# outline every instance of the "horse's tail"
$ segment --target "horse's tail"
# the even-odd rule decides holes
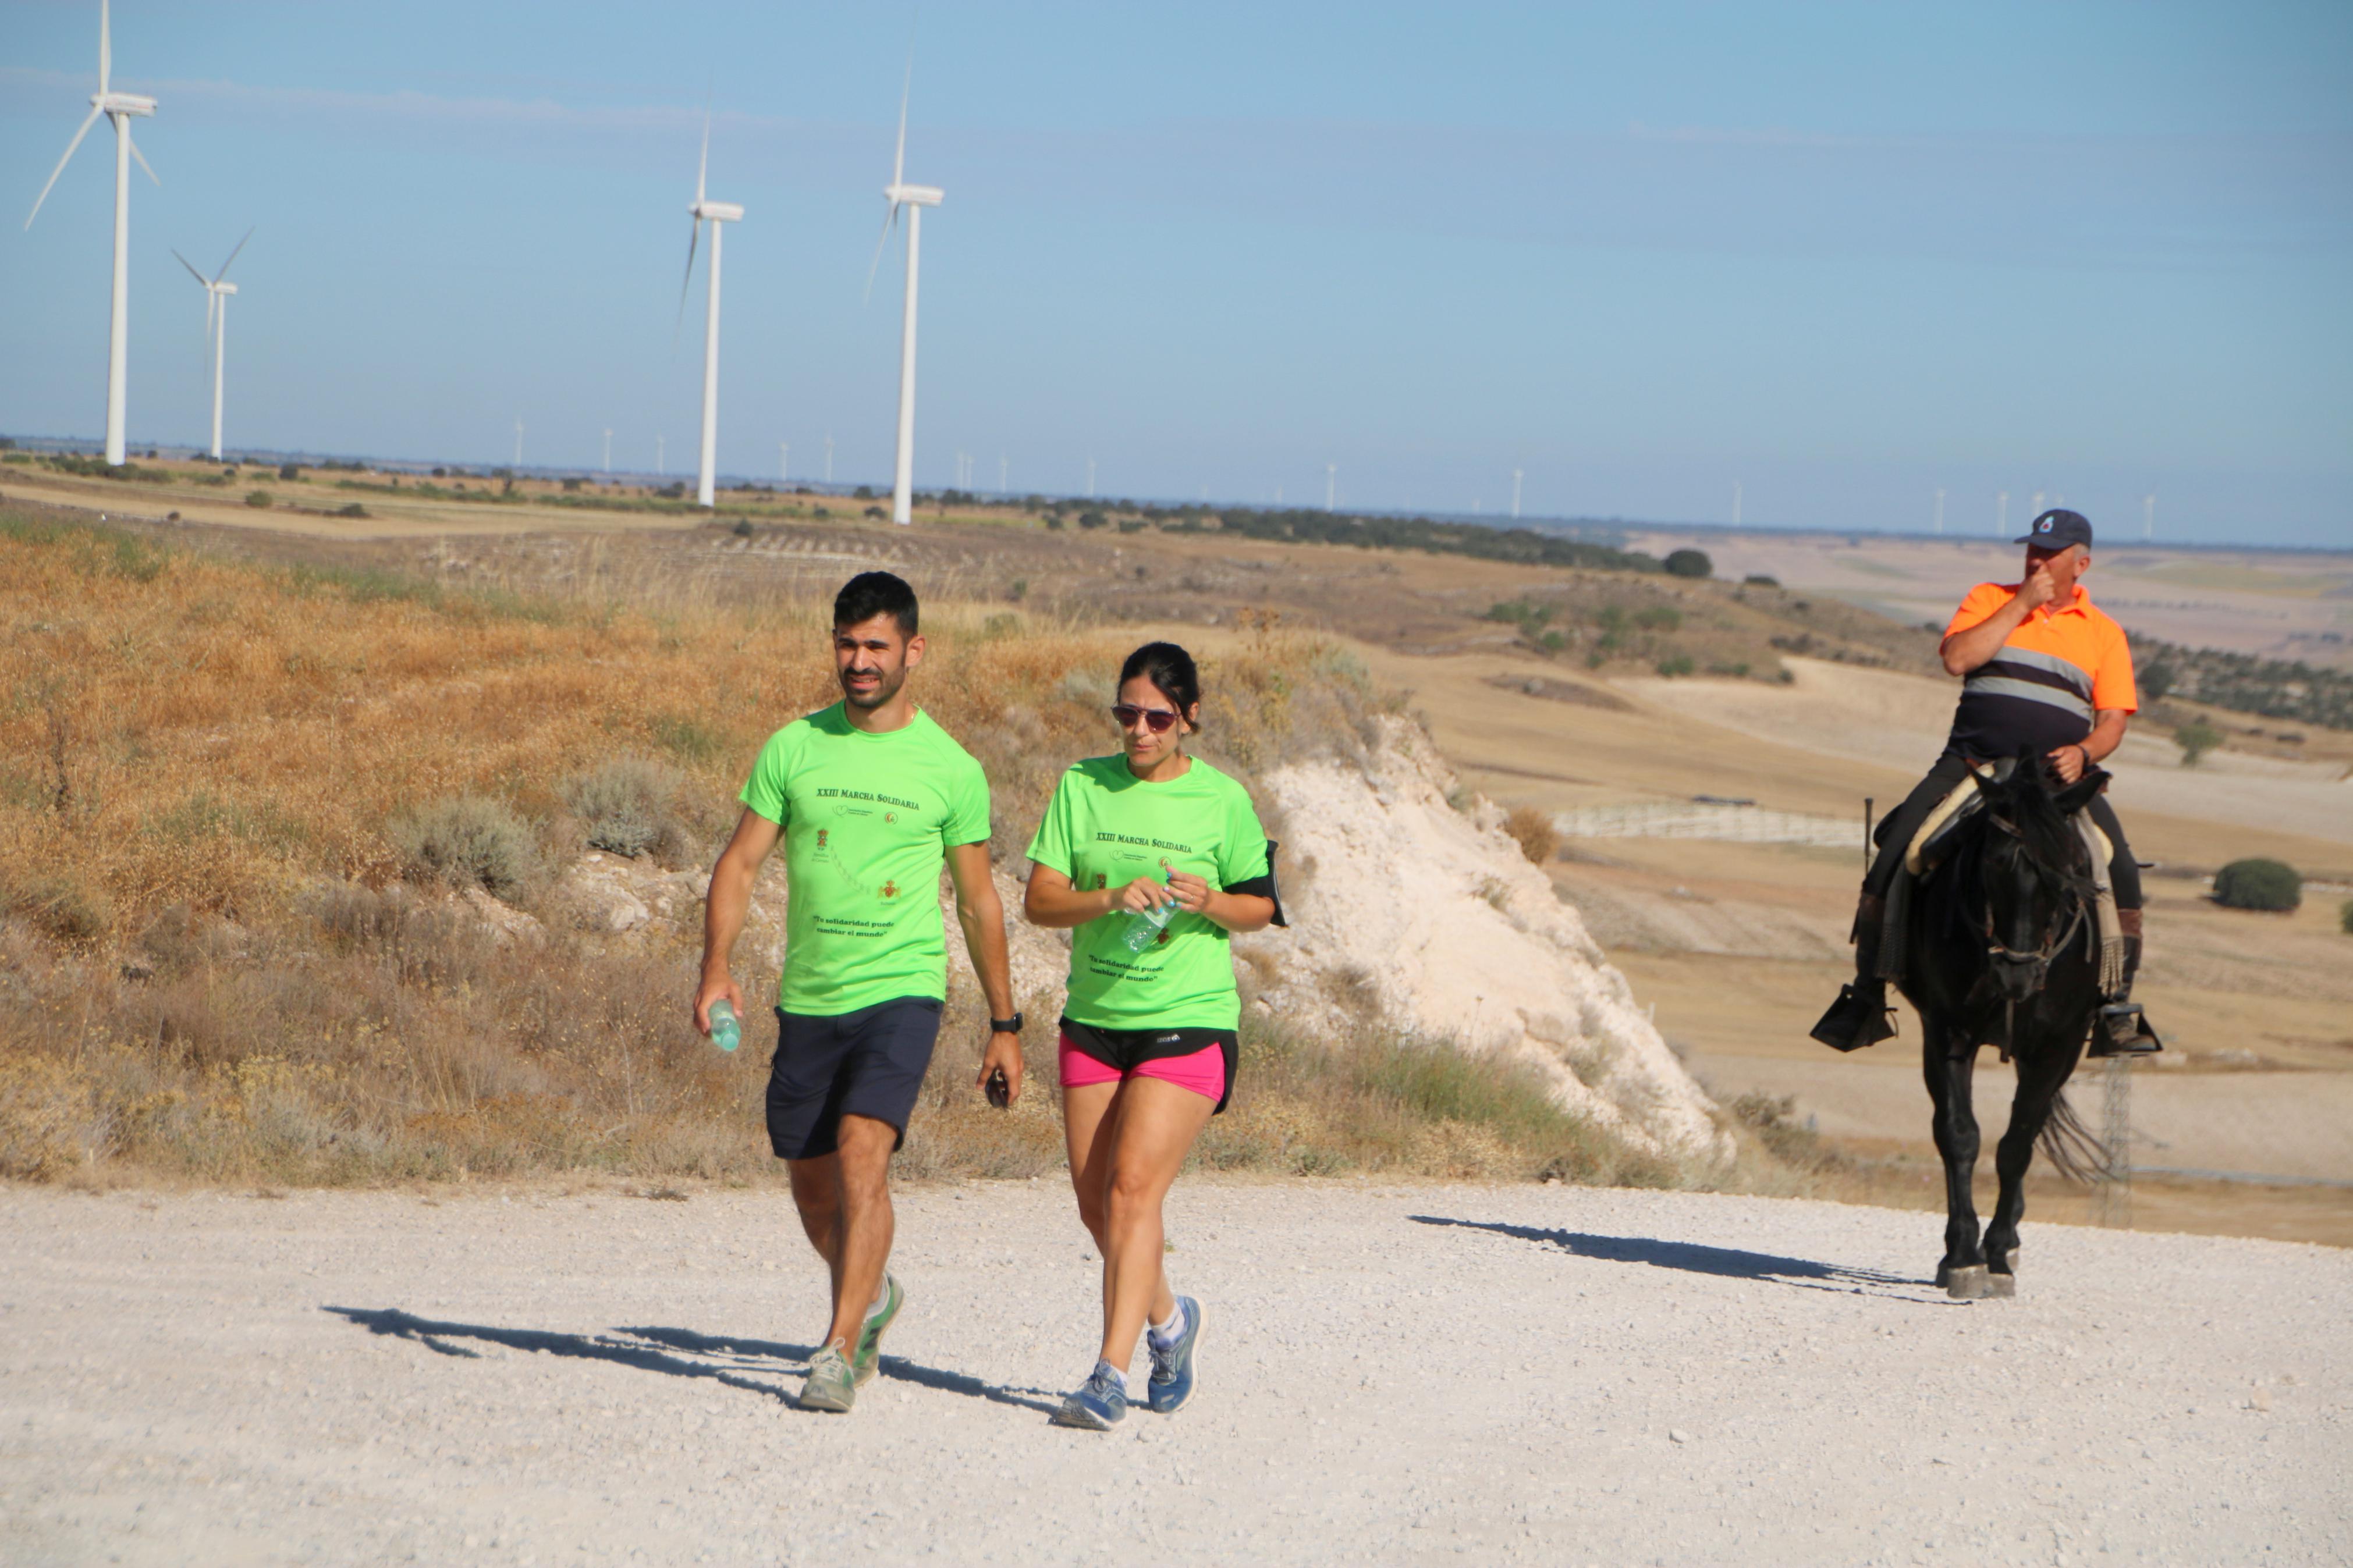
[[[2049,1163],[2063,1178],[2079,1184],[2091,1184],[2110,1168],[2110,1152],[2076,1113],[2063,1089],[2054,1100],[2039,1137],[2040,1145]]]

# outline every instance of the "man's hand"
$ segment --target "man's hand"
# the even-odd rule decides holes
[[[1188,873],[1171,872],[1168,884],[1169,891],[1181,910],[1197,914],[1205,913],[1213,891],[1204,879]]]
[[[698,1031],[708,1037],[712,1031],[709,1011],[712,1005],[721,1000],[729,1001],[740,1022],[744,1018],[745,1009],[743,995],[730,975],[723,970],[713,973],[705,973],[696,994],[692,1009],[694,1025]]]
[[[1176,900],[1176,896],[1168,887],[1147,876],[1136,879],[1121,889],[1111,905],[1113,910],[1124,910],[1144,914],[1163,904]]]
[[[2057,585],[2046,562],[2037,565],[2021,584],[2018,599],[2027,612],[2031,612],[2052,601],[2057,595]]]
[[[2063,785],[2072,785],[2080,780],[2089,763],[2089,753],[2079,744],[2070,743],[2057,748],[2046,754],[2048,762]]]
[[[975,1085],[985,1092],[990,1078],[997,1070],[1002,1069],[1006,1075],[1008,1105],[1018,1100],[1022,1089],[1024,1071],[1019,1035],[1008,1032],[994,1032],[990,1036]]]

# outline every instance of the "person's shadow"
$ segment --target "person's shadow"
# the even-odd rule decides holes
[[[683,1329],[657,1326],[622,1327],[605,1334],[592,1335],[428,1320],[397,1309],[366,1309],[329,1305],[322,1309],[375,1334],[409,1340],[447,1357],[478,1358],[468,1340],[554,1356],[596,1360],[679,1377],[703,1379],[792,1402],[786,1390],[765,1378],[804,1370],[816,1347],[728,1336],[712,1336]],[[1052,1415],[1059,1405],[1044,1390],[1004,1388],[968,1375],[929,1367],[887,1354],[880,1358],[881,1374],[931,1388]]]
[[[1618,1237],[1417,1214],[1408,1217],[1423,1225],[1476,1229],[1554,1247],[1581,1258],[1650,1266],[1716,1277],[1847,1293],[1863,1293],[1929,1304],[1946,1304],[1945,1299],[1915,1296],[1890,1287],[1933,1287],[1933,1281],[1872,1269],[1693,1243],[1637,1237]]]

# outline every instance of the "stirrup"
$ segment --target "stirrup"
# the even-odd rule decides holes
[[[2142,1005],[2132,1001],[2105,1005],[2099,1010],[2086,1054],[2091,1058],[2158,1053],[2163,1049],[2161,1040],[2146,1019]]]
[[[1896,1035],[1894,1009],[1884,1003],[1884,991],[1879,1007],[1871,1007],[1854,983],[1841,986],[1841,994],[1810,1032],[1810,1037],[1844,1053],[1873,1046]]]

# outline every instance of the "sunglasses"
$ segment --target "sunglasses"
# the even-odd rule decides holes
[[[1110,712],[1122,729],[1133,728],[1140,720],[1145,722],[1153,733],[1164,733],[1174,726],[1179,716],[1176,711],[1150,709],[1131,704],[1123,703],[1111,706]]]

